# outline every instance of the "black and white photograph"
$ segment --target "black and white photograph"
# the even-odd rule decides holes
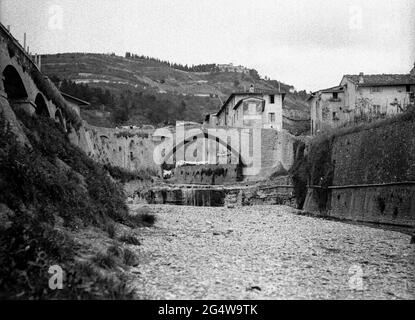
[[[266,301],[297,300],[415,300],[415,1],[407,0],[0,0],[0,300],[132,300],[148,311],[147,319],[247,316],[263,319]]]

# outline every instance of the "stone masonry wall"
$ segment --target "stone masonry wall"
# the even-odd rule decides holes
[[[208,165],[186,166],[176,167],[174,175],[174,182],[182,184],[193,184],[216,185],[230,184],[235,183],[241,180],[242,176],[241,168],[237,165],[227,164],[229,165]]]
[[[71,132],[69,136],[72,143],[79,146],[83,150],[93,159],[101,163],[120,167],[130,171],[146,170],[150,170],[154,172],[160,173],[160,166],[155,163],[153,157],[153,152],[156,144],[153,140],[153,130],[145,130],[139,129],[127,130],[111,128],[104,128],[91,126],[84,122],[84,125],[76,132]]]
[[[95,160],[101,163],[120,167],[130,171],[145,170],[150,170],[161,175],[161,165],[154,160],[155,151],[160,152],[159,147],[162,143],[169,142],[167,145],[170,149],[164,152],[166,159],[171,160],[172,155],[171,148],[176,139],[174,128],[170,128],[172,135],[163,140],[154,130],[104,128],[92,126],[83,121],[83,126],[77,131],[72,130],[69,134],[71,142],[77,145]],[[252,165],[242,165],[242,175],[245,181],[257,181],[264,180],[276,172],[284,174],[291,168],[294,160],[294,151],[293,146],[296,138],[287,132],[270,129],[257,129],[256,133],[252,130],[239,128],[228,128],[235,131],[240,135],[240,140],[243,135],[248,140],[240,141],[246,149],[249,144],[249,161],[252,161]],[[226,165],[229,172],[225,178],[218,177],[214,182],[207,177],[197,177],[197,169],[185,169],[191,171],[196,170],[195,175],[188,173],[194,178],[186,177],[180,177],[180,172],[176,175],[181,183],[220,184],[222,179],[224,183],[239,181],[239,175],[236,171],[236,165],[239,161],[238,156],[239,148],[231,152],[226,152],[226,146],[216,144],[202,136],[194,140],[191,136],[191,141],[185,144],[184,148],[186,156],[186,161],[215,161],[222,166]],[[199,127],[200,132],[204,132],[205,128]]]
[[[334,166],[333,186],[340,187],[331,189],[326,214],[337,218],[370,222],[384,223],[415,226],[415,165],[415,121],[411,120],[386,124],[372,129],[360,131],[335,138],[332,149],[332,159]],[[318,212],[318,208],[315,191],[309,189],[304,210],[318,214],[324,214]]]

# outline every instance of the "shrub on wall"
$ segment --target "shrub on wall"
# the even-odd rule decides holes
[[[66,101],[52,82],[38,70],[36,68],[32,67],[30,71],[30,74],[35,84],[40,91],[46,96],[48,100],[50,100],[54,103],[56,107],[62,110],[64,116],[66,120],[72,124],[74,128],[78,130],[82,124],[81,118],[77,115],[75,111],[67,105]]]
[[[307,157],[305,154],[305,150],[306,146],[304,142],[296,140],[293,145],[294,151],[294,162],[292,167],[289,172],[291,176],[294,186],[294,194],[298,208],[302,209],[306,198],[307,192],[307,186],[309,178],[309,165]]]
[[[152,178],[157,176],[157,172],[153,170],[146,168],[148,169],[142,169],[134,171],[129,171],[125,169],[107,164],[105,164],[104,169],[108,171],[108,172],[114,179],[118,180],[122,183],[124,183],[136,180],[142,181],[145,180],[151,180]]]
[[[325,212],[328,206],[328,202],[330,198],[330,190],[327,188],[333,184],[334,165],[331,160],[332,144],[334,139],[332,136],[324,135],[315,139],[309,146],[307,155],[305,154],[306,146],[303,142],[297,141],[294,144],[294,155],[295,153],[294,164],[290,170],[290,174],[294,184],[294,192],[298,208],[302,209],[307,195],[307,185],[309,184],[316,187],[315,192],[320,211]]]
[[[131,138],[135,137],[145,139],[149,138],[149,134],[148,133],[136,132],[122,131],[115,134],[116,139],[117,138],[121,138],[122,137],[127,138]]]
[[[333,184],[334,166],[332,162],[332,145],[335,137],[330,136],[323,136],[311,143],[308,157],[310,170],[310,181],[312,185],[320,187],[315,190],[316,192],[320,212],[325,212],[328,207],[328,202],[330,198],[330,190],[327,188]]]

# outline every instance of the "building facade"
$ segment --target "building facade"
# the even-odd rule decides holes
[[[279,130],[282,130],[282,118],[284,93],[278,92],[261,93],[251,92],[246,92],[242,93],[233,93],[223,105],[217,114],[208,115],[204,123],[212,127],[221,126],[255,128],[267,128]]]
[[[358,75],[344,75],[339,86],[318,91],[312,94],[309,100],[310,105],[312,134],[317,134],[322,131],[332,128],[338,127],[350,122],[356,122],[370,120],[400,113],[405,111],[410,105],[415,103],[415,65],[409,74],[384,74],[366,75],[362,73]]]

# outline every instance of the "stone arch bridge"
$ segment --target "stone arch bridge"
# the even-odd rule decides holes
[[[6,28],[0,23],[0,101],[1,111],[10,124],[11,128],[19,137],[18,130],[19,124],[13,111],[21,109],[31,114],[35,114],[39,116],[49,117],[61,123],[65,131],[71,123],[65,116],[70,109],[70,105],[61,104],[64,100],[59,91],[48,78],[41,73],[38,67],[32,58]],[[56,101],[61,101],[60,106]],[[65,106],[68,110],[62,110]],[[55,97],[55,99],[51,98],[51,95]]]

